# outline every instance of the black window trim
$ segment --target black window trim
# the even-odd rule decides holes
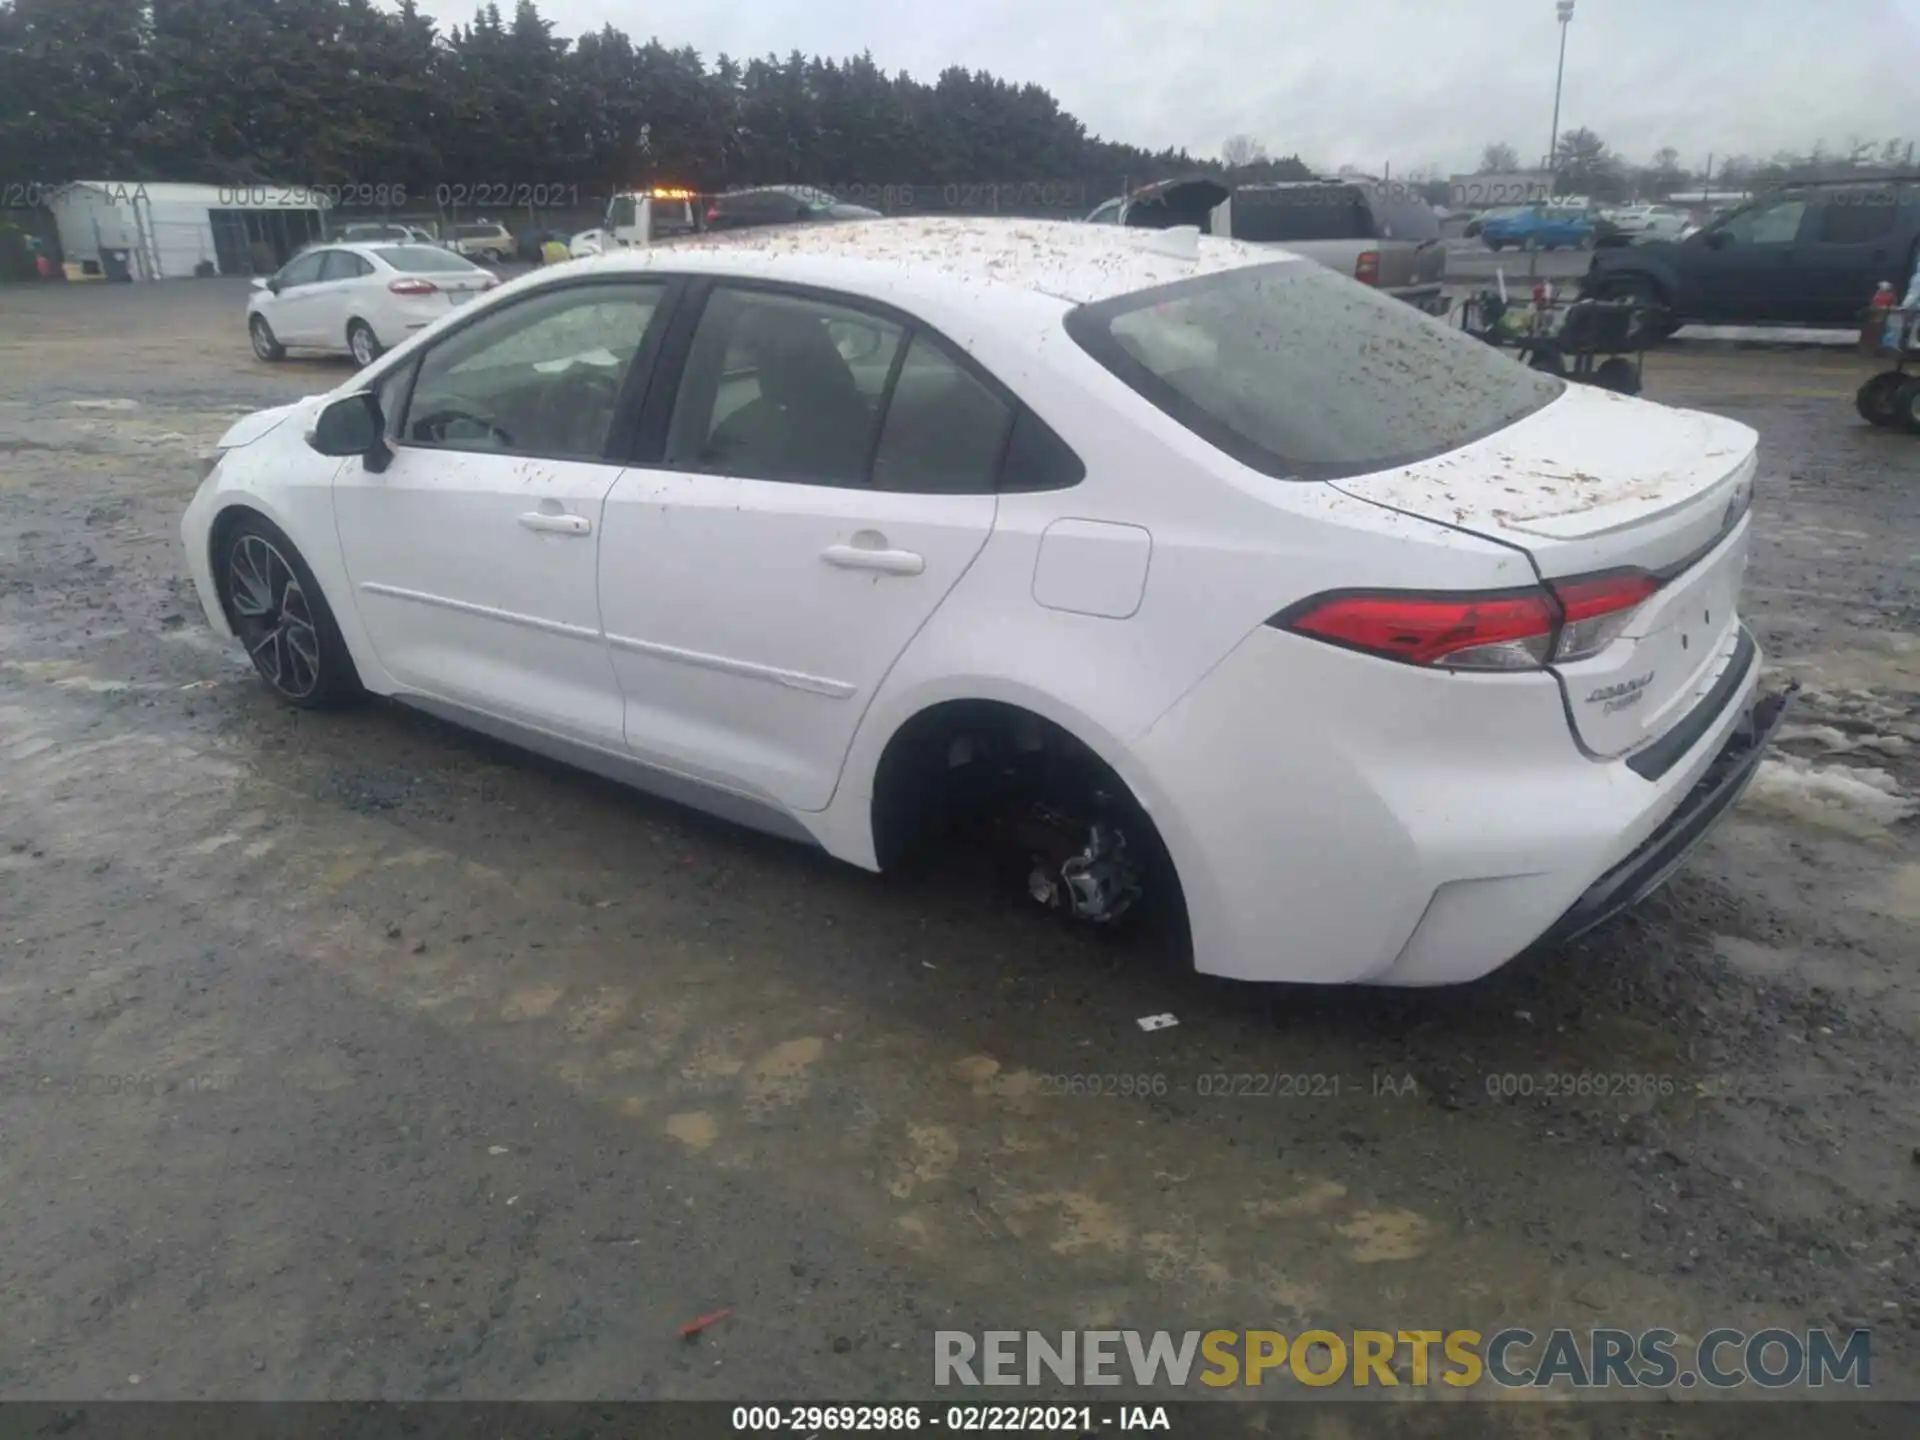
[[[933,325],[882,300],[825,287],[759,277],[704,272],[679,275],[688,285],[655,363],[660,383],[650,387],[628,464],[693,476],[709,473],[667,463],[664,457],[673,410],[698,328],[713,292],[722,287],[811,301],[866,315],[902,329],[902,339],[880,398],[876,425],[860,484],[817,485],[822,489],[866,490],[876,494],[921,494],[911,490],[875,490],[872,484],[873,468],[904,359],[915,336],[923,336],[1006,407],[1008,418],[994,464],[994,487],[991,491],[942,493],[1023,493],[1064,487],[1008,487],[1004,482],[1004,464],[1022,416],[1046,428],[1063,449],[1079,458],[1072,445],[1004,383]],[[1084,478],[1086,466],[1081,462],[1072,485]]]
[[[1518,422],[1506,419],[1449,440],[1443,448],[1369,460],[1363,463],[1303,464],[1289,460],[1248,439],[1180,393],[1133,358],[1113,336],[1109,325],[1119,316],[1212,288],[1228,279],[1297,266],[1311,266],[1313,262],[1291,259],[1224,270],[1081,305],[1066,314],[1065,329],[1086,353],[1145,402],[1217,450],[1257,472],[1279,480],[1307,483],[1329,481],[1407,466],[1482,441]],[[1568,382],[1562,380],[1560,391],[1539,409],[1565,398]]]
[[[376,392],[397,369],[409,369],[401,394],[401,416],[387,417],[389,437],[397,449],[626,466],[633,448],[633,441],[660,357],[663,341],[685,288],[679,277],[634,272],[577,276],[540,287],[504,305],[487,307],[463,318],[423,349],[367,380],[361,389]],[[599,455],[549,455],[476,446],[422,443],[405,437],[405,421],[411,407],[419,370],[425,358],[475,325],[551,295],[577,289],[640,284],[662,287],[662,296],[626,374],[605,442]]]

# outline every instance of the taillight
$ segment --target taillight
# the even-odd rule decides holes
[[[1658,578],[1639,571],[1618,571],[1522,589],[1458,594],[1435,594],[1402,591],[1336,592],[1306,600],[1271,618],[1274,627],[1380,657],[1432,668],[1502,671],[1531,670],[1592,657],[1621,635],[1636,608],[1660,587]]]
[[[397,295],[418,296],[436,293],[438,289],[432,282],[416,278],[409,278],[389,282],[389,291]]]
[[[1622,633],[1637,607],[1660,588],[1660,579],[1640,570],[1624,570],[1549,583],[1562,610],[1563,620],[1555,651],[1556,661],[1576,661],[1597,654]]]
[[[1356,262],[1354,277],[1363,284],[1377,286],[1379,278],[1379,251],[1366,251],[1360,254]]]
[[[706,215],[706,222],[710,225],[714,223],[719,219],[720,213],[717,206],[709,209]]]

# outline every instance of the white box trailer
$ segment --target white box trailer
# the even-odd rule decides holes
[[[322,238],[329,197],[311,188],[258,182],[212,185],[127,181],[77,181],[54,189],[47,198],[65,260],[106,276],[142,281],[191,277],[201,272],[228,275],[252,274],[276,267],[300,248]]]

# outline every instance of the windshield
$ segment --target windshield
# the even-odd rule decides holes
[[[435,246],[419,245],[399,245],[379,248],[373,252],[394,269],[407,273],[473,272],[480,269],[456,253]]]
[[[1538,411],[1564,392],[1566,382],[1526,367],[1500,350],[1321,266],[1302,261],[1247,267],[1080,307],[1067,315],[1067,331],[1090,355],[1155,406],[1225,453],[1270,476],[1303,480],[1328,479],[1403,466],[1464,446]]]

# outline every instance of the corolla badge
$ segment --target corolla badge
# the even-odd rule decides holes
[[[1646,688],[1654,678],[1655,672],[1650,671],[1640,677],[1597,688],[1586,697],[1587,704],[1604,703],[1603,714],[1611,714],[1643,701]]]

